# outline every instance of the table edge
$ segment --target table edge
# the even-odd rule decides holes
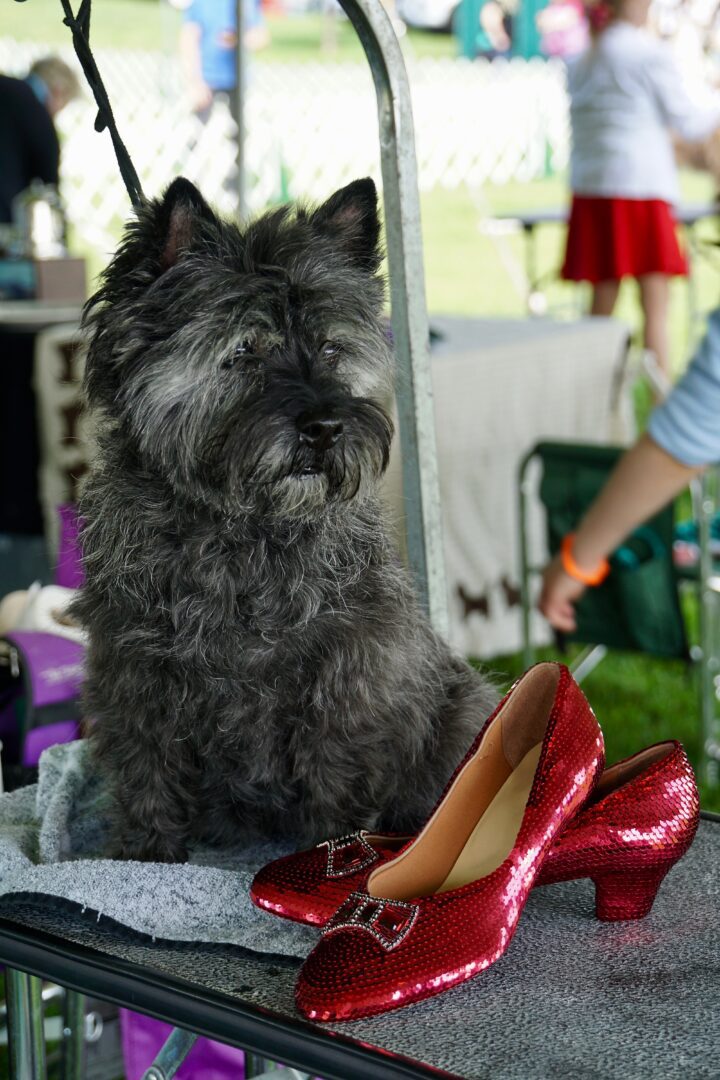
[[[58,983],[67,988],[99,998],[203,1035],[331,1080],[382,1080],[462,1080],[457,1075],[355,1040],[334,1029],[326,1031],[312,1024],[232,999],[218,992],[204,989],[198,998],[198,988],[188,981],[96,950],[0,916],[0,963]]]

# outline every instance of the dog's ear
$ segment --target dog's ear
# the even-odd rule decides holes
[[[333,237],[356,265],[371,273],[375,273],[379,267],[382,256],[379,246],[380,232],[377,192],[374,182],[369,178],[354,181],[334,194],[313,213],[311,220],[313,225],[321,231]]]
[[[161,199],[156,203],[154,227],[160,254],[160,262],[163,270],[168,269],[176,263],[182,252],[190,247],[208,227],[220,228],[218,220],[196,187],[185,178],[179,177],[172,182]]]

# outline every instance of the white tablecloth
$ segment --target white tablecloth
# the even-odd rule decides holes
[[[517,483],[518,466],[526,452],[541,439],[626,443],[634,436],[631,399],[625,381],[629,330],[616,320],[599,318],[560,323],[549,320],[507,320],[431,317],[431,326],[445,336],[431,351],[451,642],[465,655],[487,657],[517,651],[521,645],[521,621],[519,601]],[[400,534],[403,530],[399,440],[395,441],[387,479],[388,497]],[[538,562],[544,558],[543,521],[537,506],[531,517],[531,551]],[[549,639],[544,622],[537,615],[534,637]]]

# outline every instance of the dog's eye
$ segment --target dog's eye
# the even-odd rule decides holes
[[[327,341],[321,346],[320,355],[331,367],[336,363],[342,352],[342,347],[338,342]]]
[[[253,355],[253,345],[251,341],[245,340],[236,345],[233,354],[222,362],[221,367],[225,369],[232,368],[234,365],[245,357]]]

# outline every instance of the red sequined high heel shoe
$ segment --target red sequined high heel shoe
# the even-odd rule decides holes
[[[606,769],[591,798],[552,847],[542,867],[536,886],[590,876],[596,883],[598,918],[608,921],[643,918],[650,911],[657,889],[668,870],[686,853],[694,837],[699,819],[699,798],[693,770],[680,742],[668,741],[651,747]],[[261,869],[251,885],[251,897],[256,905],[287,919],[323,927],[349,895],[363,887],[370,871],[393,857],[415,837],[362,831],[277,860]]]
[[[583,877],[590,877],[596,885],[596,917],[605,921],[641,919],[649,913],[662,880],[670,869],[688,851],[697,830],[699,818],[699,796],[693,771],[681,743],[669,741],[648,748],[606,770],[586,805],[552,847],[540,871],[537,884],[542,885]]]
[[[416,1002],[473,977],[496,961],[507,950],[532,886],[552,844],[590,794],[603,769],[603,736],[589,705],[565,667],[540,663],[521,678],[487,721],[420,834],[395,857],[370,873],[364,890],[352,893],[326,926],[320,941],[302,966],[296,989],[296,1005],[305,1016],[317,1020],[344,1020],[367,1016]]]

